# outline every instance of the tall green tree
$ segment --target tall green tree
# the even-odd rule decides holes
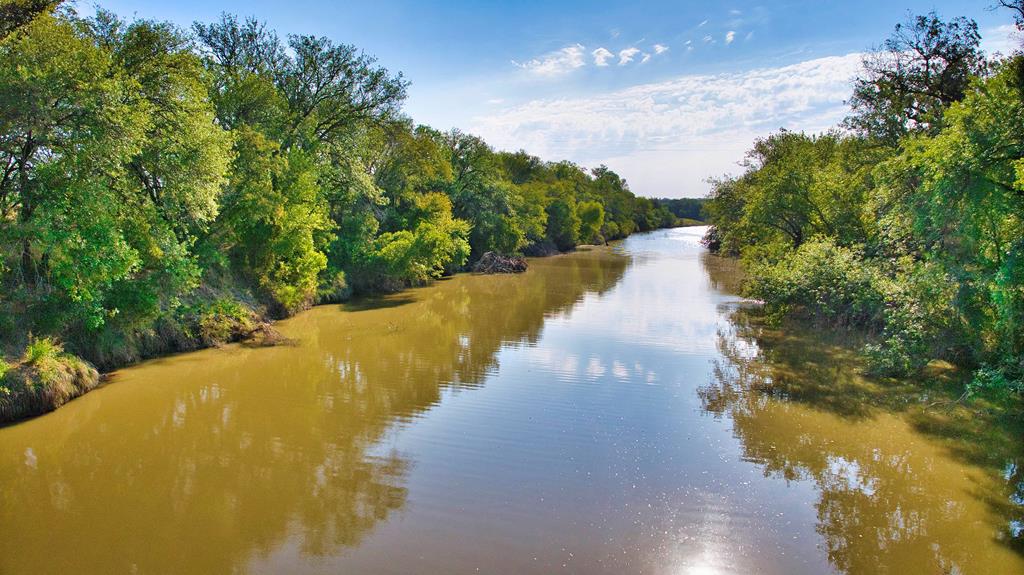
[[[987,63],[980,49],[980,36],[976,22],[962,17],[943,22],[935,12],[924,15],[912,16],[908,21],[897,25],[891,37],[886,40],[882,48],[867,55],[863,60],[864,74],[855,81],[853,94],[848,103],[854,113],[845,121],[848,127],[890,145],[896,145],[903,136],[909,133],[935,134],[942,126],[943,111],[951,104],[963,98],[972,78],[984,72]]]
[[[110,53],[95,43],[84,23],[43,14],[0,44],[0,164],[0,211],[3,226],[0,232],[4,255],[17,255],[17,261],[5,261],[5,283],[29,302],[50,303],[73,317],[97,326],[109,313],[104,301],[114,282],[131,276],[140,266],[140,254],[129,244],[123,225],[133,207],[108,185],[111,177],[123,174],[130,159],[140,152],[149,111],[128,104],[138,84],[117,69]],[[57,313],[51,319],[61,321]]]
[[[0,0],[0,41],[19,28],[27,24],[40,15],[51,13],[63,0]]]

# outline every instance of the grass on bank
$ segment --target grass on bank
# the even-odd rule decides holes
[[[65,353],[60,343],[48,337],[40,338],[31,338],[19,360],[13,363],[0,359],[0,421],[12,421],[51,411],[97,386],[100,380],[99,373],[92,365],[73,355]]]

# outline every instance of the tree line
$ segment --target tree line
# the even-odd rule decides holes
[[[306,34],[281,38],[263,22],[229,16],[185,30],[165,22],[122,19],[102,9],[87,18],[53,1],[4,0],[0,6],[0,322],[3,350],[9,357],[41,337],[59,338],[69,350],[107,368],[150,355],[232,339],[252,329],[262,315],[281,317],[316,303],[342,300],[352,293],[401,289],[466,268],[485,253],[541,255],[677,224],[677,216],[656,201],[635,196],[621,177],[603,165],[590,171],[568,161],[548,162],[524,152],[497,152],[480,138],[454,129],[446,132],[416,124],[401,111],[408,82],[353,46]]]
[[[972,372],[967,391],[1024,389],[1024,57],[1020,53],[989,58],[981,51],[977,23],[965,18],[943,20],[933,12],[897,25],[890,39],[866,56],[849,100],[850,114],[840,127],[818,135],[783,130],[756,141],[746,157],[742,175],[714,180],[706,210],[712,225],[704,241],[711,249],[741,258],[747,273],[745,294],[764,301],[768,319],[799,318],[827,326],[851,327],[873,336],[864,350],[870,369],[879,375],[915,375],[935,360],[944,360]],[[1018,30],[1024,26],[1024,1],[1000,2],[1013,12]]]

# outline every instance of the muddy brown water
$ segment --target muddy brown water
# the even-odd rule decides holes
[[[734,264],[708,255],[697,243],[703,228],[684,228],[635,236],[614,247],[531,261],[528,273],[512,276],[462,275],[392,296],[313,309],[279,325],[296,344],[262,349],[233,346],[155,360],[117,372],[109,384],[51,414],[0,429],[0,573],[599,573],[710,574],[741,573],[1024,573],[1024,476],[1019,435],[935,403],[916,387],[872,382],[859,376],[854,353],[817,332],[774,333],[757,326],[736,293]]]

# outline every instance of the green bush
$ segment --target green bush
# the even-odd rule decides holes
[[[858,249],[839,246],[830,238],[815,238],[781,257],[777,262],[753,263],[750,267],[750,277],[744,286],[745,295],[764,301],[766,309],[772,316],[779,317],[786,314],[792,314],[818,321],[847,326],[876,327],[881,319],[883,297],[878,288],[878,276],[863,258]]]
[[[30,335],[30,341],[25,350],[22,358],[22,362],[28,365],[38,365],[49,359],[55,359],[63,353],[63,348],[59,343],[48,337],[40,338],[32,338]]]
[[[972,395],[990,393],[1003,393],[1007,392],[1016,393],[1024,393],[1024,358],[1020,358],[1016,361],[1008,360],[1001,365],[985,364],[975,371],[972,378],[967,387],[968,393]]]
[[[960,349],[968,337],[962,328],[955,305],[958,285],[938,266],[905,258],[889,266],[888,273],[880,275],[879,285],[884,298],[882,341],[865,347],[871,370],[878,375],[906,375],[915,373],[933,359],[970,360]]]

